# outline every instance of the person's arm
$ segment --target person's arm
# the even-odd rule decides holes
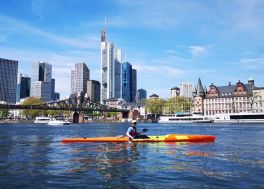
[[[134,138],[129,134],[131,130],[131,127],[129,127],[126,133],[126,134],[129,138],[129,139],[133,140]]]

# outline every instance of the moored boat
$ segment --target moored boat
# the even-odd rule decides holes
[[[38,123],[45,124],[49,123],[49,122],[51,118],[49,117],[39,116],[35,118],[34,123]]]
[[[260,113],[246,112],[242,112],[240,113],[236,113],[222,114],[218,114],[214,115],[214,122],[217,123],[264,123],[264,113]]]
[[[133,139],[132,142],[214,142],[215,140],[215,136],[207,135],[195,135],[175,134],[167,134],[169,135],[157,136],[147,136],[150,138],[138,139]],[[84,138],[67,138],[62,140],[63,143],[67,143],[84,142],[127,142],[129,141],[128,137],[124,136],[118,136],[114,137],[104,137]]]
[[[66,120],[58,120],[54,118],[52,118],[48,123],[48,125],[68,125],[72,122],[70,122]]]
[[[158,122],[159,123],[212,123],[213,121],[214,120],[210,119],[209,118],[202,115],[197,114],[185,113],[180,113],[182,114],[177,114],[161,116]]]

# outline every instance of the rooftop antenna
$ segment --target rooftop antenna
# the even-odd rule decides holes
[[[104,29],[106,32],[106,15],[104,18]]]

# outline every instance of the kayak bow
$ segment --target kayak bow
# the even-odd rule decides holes
[[[139,139],[133,139],[132,142],[214,142],[215,140],[215,136],[205,135],[194,135],[174,134],[168,134],[170,135],[158,136],[149,136],[149,138]],[[115,137],[104,137],[84,138],[67,138],[62,140],[63,143],[85,142],[127,142],[129,141],[128,137],[124,136],[117,136]]]

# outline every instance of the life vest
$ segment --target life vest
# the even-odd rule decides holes
[[[135,127],[132,127],[133,129],[129,134],[133,137],[137,136],[137,132]]]

